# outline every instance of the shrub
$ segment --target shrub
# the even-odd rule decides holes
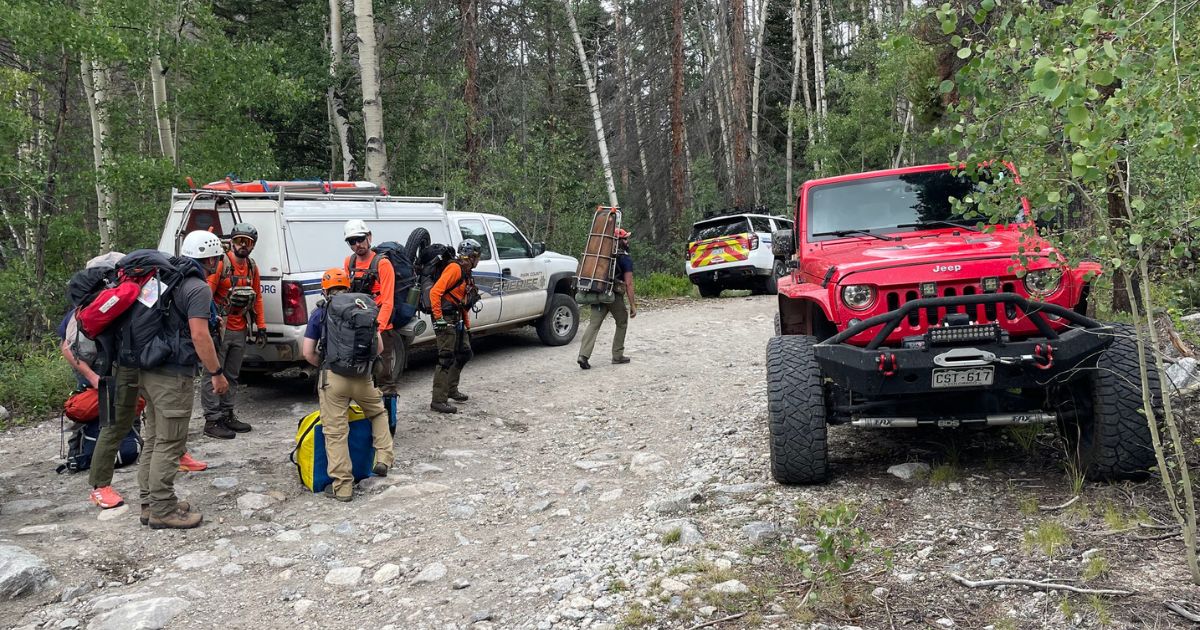
[[[0,362],[0,401],[12,414],[8,421],[0,421],[0,428],[37,420],[61,409],[64,401],[74,387],[73,373],[59,354],[52,340],[27,349],[22,353],[13,353]]]
[[[658,298],[688,296],[692,294],[692,284],[687,278],[677,275],[657,272],[644,276],[635,276],[635,290],[638,297]]]

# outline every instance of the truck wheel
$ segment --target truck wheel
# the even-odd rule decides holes
[[[780,314],[777,311],[774,316],[774,336],[782,336],[781,318]]]
[[[577,333],[579,320],[579,309],[573,298],[565,294],[557,293],[552,296],[547,309],[543,316],[537,321],[536,328],[539,338],[546,346],[561,346],[570,343]]]
[[[828,474],[828,454],[825,397],[823,387],[823,378],[812,347],[818,341],[809,335],[774,336],[767,344],[768,408],[772,475],[781,484],[809,484],[825,482]]]
[[[786,269],[782,260],[775,258],[771,273],[766,279],[764,285],[764,293],[773,295],[778,293],[778,279],[786,273]]]
[[[411,261],[415,263],[420,250],[431,244],[431,238],[429,232],[424,228],[417,227],[409,235],[405,245],[405,251]]]
[[[409,346],[409,338],[402,335],[396,335],[396,341],[394,349],[393,382],[398,384],[407,366],[407,362]]]
[[[1085,404],[1078,405],[1077,422],[1068,428],[1067,437],[1074,447],[1079,467],[1089,479],[1102,481],[1145,478],[1157,461],[1146,416],[1142,413],[1143,403],[1135,334],[1132,325],[1113,324],[1114,340],[1098,359],[1097,366],[1080,385],[1076,394]],[[1161,417],[1162,411],[1158,372],[1153,364],[1147,366],[1149,386],[1156,415]]]
[[[713,283],[702,283],[696,285],[698,289],[699,293],[702,298],[714,298],[720,296],[722,289],[720,286]]]

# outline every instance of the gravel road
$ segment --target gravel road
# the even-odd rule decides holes
[[[297,628],[509,628],[726,627],[816,628],[961,627],[1185,627],[1161,602],[1198,597],[1187,585],[1181,539],[1145,525],[1171,522],[1156,481],[1110,487],[1086,484],[1082,500],[1054,510],[1074,495],[1071,475],[1060,466],[1054,434],[881,434],[838,428],[831,431],[832,483],[821,487],[787,488],[773,484],[767,471],[764,348],[772,328],[773,296],[653,303],[631,321],[627,350],[634,362],[617,366],[607,361],[611,322],[602,331],[589,372],[575,366],[576,346],[544,348],[531,329],[485,338],[464,374],[462,389],[472,396],[453,417],[427,412],[432,365],[427,355],[416,355],[401,389],[396,468],[389,477],[364,481],[354,502],[345,505],[306,492],[288,460],[298,419],[317,407],[314,393],[303,382],[275,379],[243,389],[240,414],[255,430],[232,441],[208,440],[194,418],[190,452],[212,464],[207,472],[180,475],[176,489],[205,515],[205,523],[193,531],[152,531],[139,526],[135,510],[99,511],[86,501],[86,476],[56,475],[58,422],[14,429],[0,436],[0,492],[0,626],[37,628]],[[1133,596],[1101,598],[1016,587],[966,588],[949,575],[972,579],[1012,577],[1138,592]],[[30,593],[11,599],[4,594],[4,574],[23,561]],[[133,473],[119,469],[114,485],[128,497],[137,495]],[[888,467],[916,463],[916,478],[902,481]]]

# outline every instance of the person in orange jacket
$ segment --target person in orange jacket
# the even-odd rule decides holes
[[[457,260],[448,263],[430,291],[430,305],[434,322],[438,358],[433,380],[431,410],[443,413],[456,413],[458,408],[449,403],[448,398],[463,403],[470,398],[458,389],[462,367],[473,357],[469,336],[469,313],[480,298],[470,271],[478,265],[482,248],[478,240],[467,238],[459,244]]]
[[[222,439],[233,439],[237,433],[251,432],[251,425],[237,418],[234,411],[238,379],[249,339],[251,322],[255,325],[254,342],[261,347],[267,340],[259,269],[250,255],[256,245],[258,234],[255,227],[247,223],[235,224],[230,233],[231,249],[220,258],[215,272],[208,276],[207,281],[223,323],[218,342],[219,361],[230,386],[224,394],[217,395],[208,379],[202,380],[201,399],[205,421],[204,434],[210,437]]]
[[[374,382],[381,394],[389,415],[389,421],[395,426],[397,384],[396,347],[402,343],[401,336],[393,329],[392,318],[394,310],[395,274],[390,261],[372,251],[372,234],[366,223],[359,219],[351,219],[344,224],[344,239],[354,253],[345,260],[344,269],[351,282],[351,292],[371,294],[378,308],[378,327],[383,343],[383,351],[373,367]]]

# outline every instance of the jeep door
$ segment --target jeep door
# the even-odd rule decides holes
[[[463,240],[471,237],[483,245],[479,264],[472,273],[481,296],[479,311],[471,315],[472,328],[483,328],[497,324],[500,320],[502,308],[502,298],[500,288],[500,266],[495,255],[495,249],[485,228],[483,220],[478,218],[459,218],[456,224]]]
[[[530,243],[513,224],[503,218],[488,218],[488,226],[494,239],[502,277],[503,309],[501,319],[506,322],[535,318],[541,315],[546,303],[545,285],[547,280],[546,261],[535,259]]]

